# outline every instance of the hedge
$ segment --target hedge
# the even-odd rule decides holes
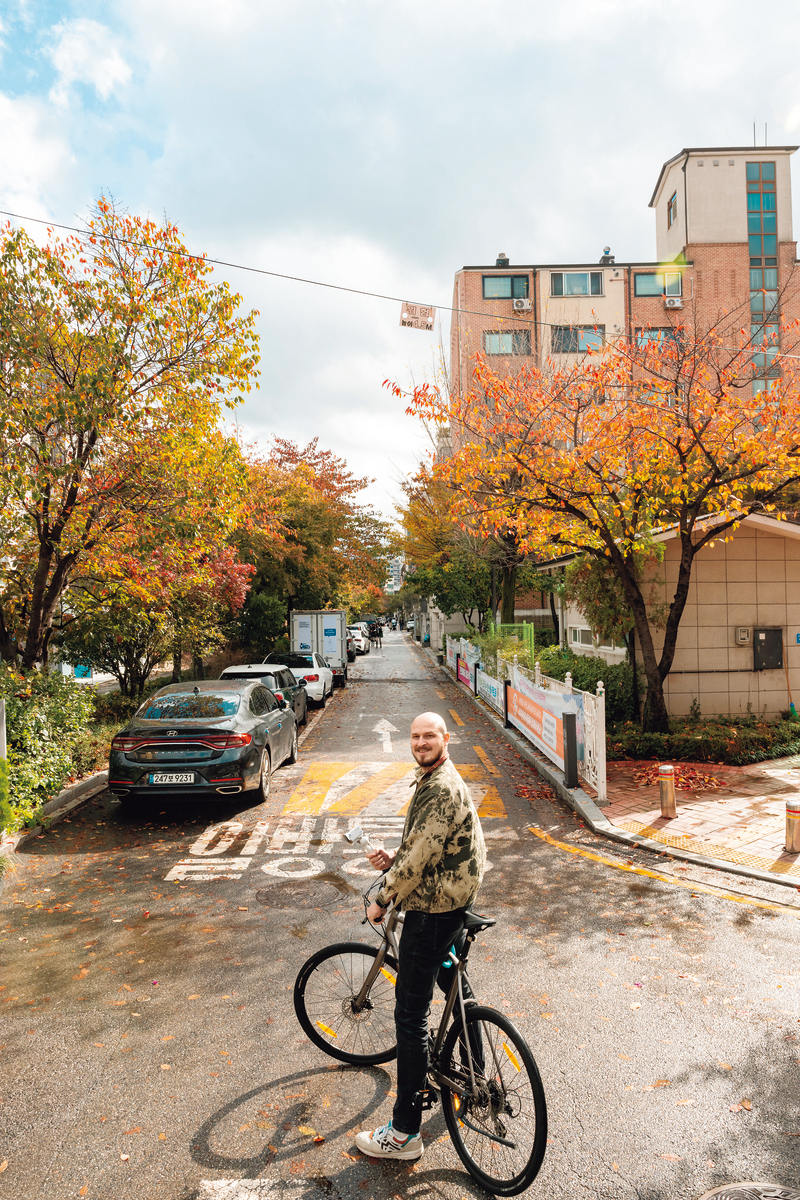
[[[689,761],[740,765],[793,755],[800,753],[800,726],[796,721],[781,719],[769,721],[752,717],[735,718],[722,716],[703,720],[670,719],[670,734],[646,733],[636,724],[627,721],[607,730],[607,760],[631,759],[655,759],[663,761]]]
[[[36,672],[22,673],[4,665],[0,670],[0,694],[6,701],[8,797],[5,811],[0,811],[0,824],[10,831],[35,822],[36,815],[42,804],[57,794],[74,773],[73,753],[90,717],[94,704],[94,691],[62,675]]]
[[[568,671],[572,673],[573,687],[595,694],[598,682],[603,681],[606,699],[606,724],[628,720],[633,717],[633,672],[628,662],[610,665],[601,657],[586,655],[578,655],[567,648],[553,646],[544,648],[536,655],[542,674],[563,681]]]

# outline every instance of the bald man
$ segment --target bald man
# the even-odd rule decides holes
[[[395,853],[377,850],[368,856],[373,866],[387,872],[381,887],[367,914],[371,921],[381,923],[391,899],[406,913],[399,950],[395,1011],[398,1081],[392,1121],[372,1132],[362,1131],[356,1137],[356,1146],[365,1154],[379,1158],[416,1159],[422,1155],[421,1122],[421,1093],[426,1084],[428,1061],[428,1016],[436,982],[444,992],[450,988],[451,972],[442,966],[452,946],[458,954],[464,942],[463,915],[476,898],[485,868],[485,845],[478,816],[468,789],[448,757],[449,734],[443,719],[436,713],[426,712],[417,717],[411,725],[411,751],[417,763],[415,791],[409,805],[401,845]],[[473,998],[466,975],[463,979],[465,998]]]

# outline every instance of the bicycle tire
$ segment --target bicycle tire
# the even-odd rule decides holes
[[[529,1188],[540,1170],[546,1149],[547,1129],[546,1098],[538,1069],[526,1041],[511,1021],[493,1008],[469,1005],[466,1013],[467,1033],[471,1026],[479,1026],[485,1065],[479,1081],[480,1097],[465,1100],[443,1085],[441,1098],[447,1127],[455,1149],[471,1176],[488,1191],[499,1196],[514,1196]],[[469,1074],[461,1062],[461,1052],[457,1048],[462,1035],[462,1024],[460,1019],[450,1027],[441,1052],[440,1068],[469,1087]],[[513,1149],[491,1139],[490,1133],[516,1143]],[[478,1131],[466,1124],[462,1118],[468,1120]]]
[[[372,963],[379,953],[378,948],[361,943],[341,942],[317,951],[301,968],[294,985],[294,1008],[301,1027],[314,1044],[332,1057],[351,1064],[374,1065],[392,1060],[397,1054],[394,1013],[397,961],[388,953],[373,985],[365,1007],[359,1015],[352,1011],[352,1001],[360,989]]]

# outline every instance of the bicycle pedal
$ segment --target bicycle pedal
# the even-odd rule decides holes
[[[417,1094],[420,1099],[420,1106],[422,1110],[432,1109],[440,1100],[440,1093],[434,1088],[429,1086],[423,1089]]]

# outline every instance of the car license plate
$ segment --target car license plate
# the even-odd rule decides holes
[[[195,783],[195,774],[193,773],[152,773],[149,778],[151,785],[168,785],[191,784]]]

